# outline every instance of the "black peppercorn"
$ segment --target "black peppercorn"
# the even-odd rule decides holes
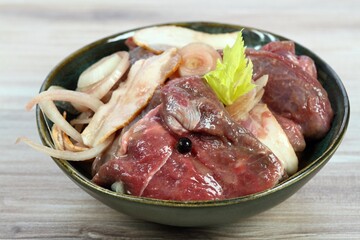
[[[192,143],[190,139],[185,137],[183,137],[179,139],[176,147],[178,152],[182,154],[185,154],[191,151],[192,145]]]

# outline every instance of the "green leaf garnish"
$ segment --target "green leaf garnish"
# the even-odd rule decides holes
[[[252,78],[253,70],[253,66],[251,60],[246,58],[245,53],[245,48],[242,33],[240,31],[234,44],[231,48],[227,45],[223,51],[223,61],[218,60],[217,63],[216,69],[204,75],[204,77],[210,86],[214,91],[220,100],[226,105],[231,105],[237,98],[246,93],[252,90],[256,85],[251,82]]]

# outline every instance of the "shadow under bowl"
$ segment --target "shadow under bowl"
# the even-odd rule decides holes
[[[218,201],[183,202],[179,201],[169,201],[145,198],[116,193],[112,191],[93,184],[89,175],[80,164],[54,158],[55,163],[59,166],[66,175],[90,195],[107,205],[125,214],[148,221],[175,226],[202,226],[231,223],[254,215],[264,211],[280,203],[291,196],[313,177],[330,159],[338,147],[345,133],[349,121],[350,109],[347,93],[340,79],[330,66],[308,49],[295,42],[297,55],[306,55],[312,58],[316,65],[318,73],[318,79],[327,92],[335,115],[331,128],[325,137],[319,141],[308,144],[300,162],[300,168],[298,172],[274,187],[265,191],[242,197]],[[44,81],[40,91],[44,91],[52,85],[57,85],[69,89],[75,89],[79,75],[89,66],[105,56],[121,50],[128,50],[124,43],[126,39],[134,34],[134,29],[104,38],[82,48],[69,56],[53,69]],[[270,41],[289,40],[281,36],[262,30],[241,26],[217,23],[199,22],[187,22],[183,23],[170,23],[161,25],[177,25],[204,32],[215,33],[231,32],[243,29],[243,37],[247,47],[259,48]],[[37,107],[36,115],[39,134],[44,145],[51,146],[52,141],[46,124],[51,124]]]

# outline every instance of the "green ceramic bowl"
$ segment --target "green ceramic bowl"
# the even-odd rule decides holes
[[[54,159],[55,163],[62,169],[65,174],[84,190],[99,201],[125,214],[141,219],[162,224],[178,226],[201,226],[231,223],[249,217],[266,210],[282,202],[296,192],[316,174],[330,159],[338,147],[345,133],[348,124],[350,109],[347,94],[341,81],[332,68],[312,52],[296,43],[297,54],[308,55],[315,61],[320,82],[327,91],[335,114],[331,129],[323,140],[309,144],[301,161],[300,171],[271,189],[251,195],[232,199],[217,201],[187,202],[157,200],[120,194],[98,186],[92,183],[86,170],[81,165],[63,160]],[[45,80],[41,88],[42,92],[52,85],[59,85],[69,89],[75,89],[79,75],[89,66],[101,58],[119,50],[127,50],[123,41],[134,34],[134,29],[104,38],[84,47],[72,54],[55,67]],[[201,31],[215,33],[230,32],[243,29],[244,40],[247,46],[257,48],[271,41],[288,40],[278,35],[257,29],[234,25],[215,23],[193,22],[185,23],[171,23],[171,25],[178,25]],[[51,140],[46,124],[48,120],[44,118],[39,109],[37,109],[37,121],[40,137],[45,145],[51,145]]]

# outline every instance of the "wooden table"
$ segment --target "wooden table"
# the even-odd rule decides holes
[[[32,238],[94,238],[119,237],[123,239],[263,239],[360,239],[360,150],[359,146],[360,134],[360,94],[360,1],[354,0],[340,1],[336,0],[326,1],[307,0],[299,1],[215,1],[209,0],[193,1],[188,0],[174,1],[157,0],[153,1],[100,1],[96,2],[63,0],[52,3],[44,0],[26,1],[1,0],[0,5],[0,151],[0,239],[19,238],[27,239]],[[350,96],[352,109],[349,127],[341,146],[328,164],[306,185],[296,194],[275,208],[249,219],[230,225],[205,228],[175,228],[145,222],[123,215],[101,204],[81,190],[65,176],[49,157],[34,151],[23,144],[14,145],[17,136],[27,136],[38,141],[34,112],[26,112],[23,107],[29,99],[36,94],[47,73],[64,57],[86,44],[103,37],[132,28],[151,24],[176,21],[196,21],[200,20],[239,24],[268,30],[296,40],[314,51],[333,67],[341,78]]]

